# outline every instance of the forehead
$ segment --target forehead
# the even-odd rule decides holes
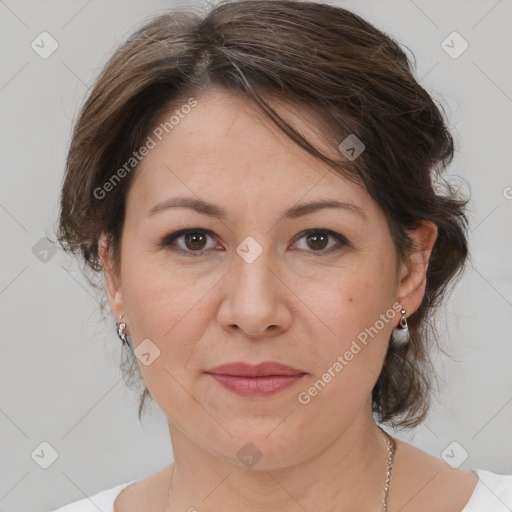
[[[174,194],[186,192],[190,196],[214,198],[219,202],[244,201],[269,202],[269,198],[284,203],[292,203],[321,197],[344,200],[359,204],[364,209],[372,208],[371,199],[364,190],[303,149],[284,133],[258,108],[240,94],[220,89],[210,89],[195,97],[196,106],[173,118],[174,123],[157,138],[153,136],[156,145],[143,160],[138,168],[129,195],[138,197],[137,205],[147,207]],[[327,147],[317,115],[287,102],[266,98],[282,117],[298,130],[313,144],[330,156],[337,156],[331,147]],[[160,127],[181,107],[175,107],[159,120]]]

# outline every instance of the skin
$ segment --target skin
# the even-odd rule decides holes
[[[420,249],[399,268],[384,214],[367,192],[300,148],[242,96],[219,89],[208,89],[196,97],[198,104],[146,155],[128,192],[122,238],[120,274],[116,274],[103,236],[100,243],[110,309],[117,319],[122,312],[135,349],[148,338],[161,353],[150,365],[138,364],[151,396],[167,416],[175,463],[125,489],[115,501],[115,512],[149,509],[156,511],[185,511],[194,507],[202,512],[227,510],[296,512],[300,510],[379,511],[385,479],[386,444],[371,412],[371,391],[380,373],[390,334],[401,316],[397,313],[307,405],[299,402],[297,396],[318,380],[365,328],[370,327],[398,301],[411,316],[424,297],[428,262],[437,234],[436,225],[426,221],[410,234]],[[398,440],[388,510],[462,510],[476,485],[477,475],[461,469],[455,471],[441,460]],[[298,384],[267,398],[243,398],[223,388],[203,371],[234,360],[254,363],[275,360],[308,372]],[[148,216],[148,211],[159,202],[178,195],[205,200],[225,209],[228,216],[222,221],[180,206]],[[280,100],[272,105],[319,147],[324,143],[314,116]],[[291,206],[321,199],[344,200],[360,207],[366,218],[344,209],[325,208],[296,219],[284,220],[281,213]],[[264,250],[251,264],[238,255],[235,249],[250,235]],[[167,236],[184,228],[212,230],[197,241],[182,237],[165,248],[159,244]],[[262,457],[251,469],[238,460],[237,451],[252,442]],[[308,229],[329,230],[346,238],[346,245],[335,238],[307,241]],[[167,507],[170,479],[175,470],[172,497]],[[198,257],[177,253],[172,248],[201,253]]]

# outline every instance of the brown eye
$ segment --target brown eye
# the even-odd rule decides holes
[[[316,229],[304,232],[297,240],[299,248],[315,256],[327,255],[333,253],[346,247],[352,247],[345,237],[333,231],[322,229]]]
[[[184,235],[184,242],[187,249],[193,250],[201,250],[205,248],[206,242],[206,237],[205,233],[199,232],[190,232]]]
[[[324,233],[310,233],[306,238],[307,242],[312,249],[317,250],[323,250],[327,246],[329,236]]]
[[[167,248],[173,251],[186,256],[201,256],[207,254],[210,249],[220,250],[215,244],[212,231],[200,229],[185,229],[164,237],[160,244],[161,248]],[[345,247],[351,248],[352,246],[345,237],[335,232],[328,230],[317,229],[306,231],[299,237],[295,243],[302,243],[302,247],[298,247],[307,253],[316,256],[328,255],[335,252]],[[212,239],[208,247],[208,238]]]
[[[197,229],[185,229],[164,237],[160,244],[162,248],[166,248],[187,256],[200,256],[207,252],[215,246],[211,232],[207,230]],[[210,243],[207,239],[210,238]]]

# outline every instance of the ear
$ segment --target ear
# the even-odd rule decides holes
[[[409,257],[407,261],[402,264],[399,274],[399,281],[397,291],[397,298],[399,302],[407,310],[408,317],[418,309],[424,297],[426,286],[426,275],[430,259],[431,253],[438,235],[437,225],[430,221],[422,221],[420,225],[415,229],[408,232],[409,236],[413,241],[415,249]]]
[[[120,276],[117,275],[113,268],[113,260],[111,248],[108,242],[106,235],[102,234],[99,240],[99,255],[104,274],[106,290],[110,307],[117,323],[119,320],[120,314],[124,313],[124,308],[125,306],[121,286]],[[126,321],[125,317],[122,321]]]

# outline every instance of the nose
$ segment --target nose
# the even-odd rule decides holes
[[[224,280],[225,294],[218,312],[218,321],[222,328],[228,331],[234,332],[238,330],[251,337],[261,337],[276,336],[286,331],[290,327],[292,319],[289,304],[292,293],[283,282],[274,268],[270,266],[270,262],[264,251],[255,261],[248,263],[242,258],[236,257],[232,267]]]

